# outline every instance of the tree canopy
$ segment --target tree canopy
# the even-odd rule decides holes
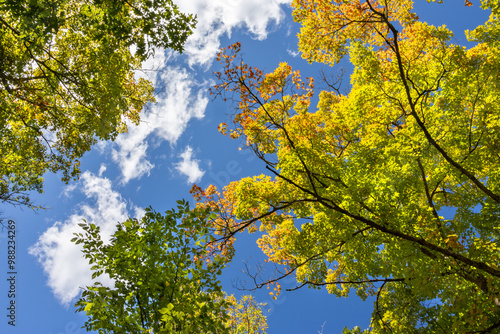
[[[228,317],[225,323],[226,328],[228,329],[230,334],[254,334],[267,333],[267,324],[266,317],[263,313],[263,308],[267,305],[264,303],[257,303],[254,299],[252,295],[245,295],[238,301],[233,295],[225,296],[225,300],[228,304],[226,309]]]
[[[241,47],[238,43],[222,50],[218,57],[225,69],[217,74],[218,83],[211,92],[236,101],[232,125],[220,124],[220,131],[243,141],[265,164],[267,173],[233,182],[220,191],[211,186],[204,190],[196,186],[192,190],[200,206],[221,212],[211,223],[221,242],[218,246],[231,253],[234,239],[243,230],[262,231],[258,244],[270,261],[285,268],[283,276],[259,284],[276,283],[279,292],[279,278],[295,274],[299,287],[326,288],[330,294],[345,297],[354,292],[363,299],[373,296],[375,303],[369,331],[375,333],[487,333],[500,328],[500,232],[499,228],[500,206],[500,99],[499,1],[481,1],[483,9],[492,11],[489,21],[466,34],[471,48],[453,43],[453,32],[444,26],[436,27],[420,20],[412,10],[413,1],[381,1],[293,0],[293,19],[301,25],[298,46],[304,60],[334,66],[347,55],[354,67],[348,92],[344,94],[330,81],[328,90],[316,91],[313,78],[304,79],[285,62],[269,75],[244,63],[239,54]],[[310,106],[316,93],[318,106]]]
[[[225,333],[231,334],[263,333],[267,327],[266,319],[262,312],[262,304],[256,303],[251,296],[245,296],[239,301],[233,296],[226,296],[222,290],[218,277],[225,265],[230,259],[219,256],[207,248],[211,239],[207,223],[213,214],[205,209],[190,210],[188,202],[178,201],[177,209],[169,210],[163,215],[149,208],[141,220],[130,219],[118,225],[109,242],[102,238],[99,225],[82,223],[83,233],[76,233],[72,241],[83,246],[83,255],[89,260],[95,281],[94,285],[86,287],[76,305],[77,311],[85,312],[88,317],[85,326],[87,330],[102,333]],[[114,282],[114,287],[105,286],[100,282],[106,276]]]
[[[171,0],[88,1],[84,0],[49,0],[45,1],[17,0],[1,0],[0,6],[0,200],[14,204],[34,206],[28,195],[30,190],[43,191],[43,173],[48,172],[62,172],[62,179],[66,182],[79,176],[79,159],[99,140],[113,140],[119,132],[126,131],[128,122],[138,123],[141,110],[150,102],[154,102],[152,82],[134,76],[135,70],[139,69],[142,61],[154,53],[155,48],[170,48],[180,52],[195,23],[193,15],[181,14]]]

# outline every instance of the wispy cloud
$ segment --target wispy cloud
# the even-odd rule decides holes
[[[207,91],[208,82],[197,82],[193,79],[195,71],[169,65],[170,60],[173,56],[173,52],[156,50],[155,56],[143,64],[144,72],[138,71],[137,76],[149,78],[156,85],[157,101],[141,118],[140,126],[130,126],[128,133],[118,136],[112,150],[112,157],[121,169],[123,184],[149,174],[154,167],[148,156],[148,150],[153,140],[156,144],[166,141],[173,145],[181,135],[192,118],[202,118],[208,102]],[[290,3],[290,0],[177,0],[178,5],[181,11],[196,14],[198,23],[194,32],[185,45],[185,55],[190,66],[196,65],[208,68],[214,59],[216,53],[220,47],[220,38],[225,35],[230,35],[235,28],[246,28],[256,39],[266,39],[271,23],[279,24],[284,16],[282,5]]]
[[[74,237],[73,233],[83,231],[78,225],[85,220],[89,223],[93,223],[100,226],[103,239],[107,243],[115,229],[116,224],[130,218],[126,203],[119,193],[113,190],[109,179],[96,176],[89,172],[85,172],[80,179],[81,190],[87,198],[95,201],[95,205],[81,205],[78,211],[63,222],[57,222],[40,236],[37,243],[30,248],[29,253],[37,257],[48,277],[48,285],[61,303],[68,304],[81,292],[80,288],[92,285],[90,266],[81,253],[81,245],[76,245],[70,241]],[[100,276],[99,281],[105,285],[112,285],[111,279]],[[133,208],[135,214],[143,214],[140,209]]]
[[[293,51],[294,50],[287,49],[287,52],[290,56],[295,57],[299,56],[300,54],[301,53],[297,50]]]
[[[172,50],[163,50],[154,48],[153,52],[154,54],[146,59],[141,65],[141,68],[136,70],[135,73],[136,78],[143,78],[148,80],[152,82],[156,87],[157,80],[159,76],[160,70],[165,67],[171,57],[173,57],[174,53]],[[135,49],[133,45],[131,49]]]
[[[193,80],[193,73],[179,67],[168,67],[162,70],[159,82],[165,86],[158,92],[157,101],[141,118],[141,123],[137,126],[130,126],[128,133],[122,134],[115,141],[116,145],[112,152],[112,158],[119,165],[122,175],[122,182],[126,183],[132,179],[148,175],[154,166],[148,159],[147,152],[149,145],[150,136],[154,137],[155,144],[165,140],[173,145],[181,135],[192,118],[203,118],[208,101],[205,86]]]
[[[193,159],[193,151],[191,147],[187,145],[186,149],[180,156],[182,159],[182,161],[176,164],[175,167],[180,173],[188,177],[188,183],[194,183],[199,181],[203,176],[205,172],[199,168],[199,160]]]

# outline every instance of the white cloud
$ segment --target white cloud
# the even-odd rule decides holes
[[[74,183],[72,183],[66,186],[65,186],[61,194],[60,193],[60,197],[64,195],[66,197],[71,197],[71,193],[76,189],[76,184]]]
[[[92,285],[90,266],[81,253],[81,245],[76,245],[70,241],[74,237],[73,233],[83,231],[77,224],[82,223],[84,219],[89,223],[93,223],[100,226],[103,241],[108,242],[115,229],[116,224],[129,218],[129,213],[125,202],[117,191],[113,190],[109,179],[98,177],[89,172],[84,172],[81,178],[81,188],[86,197],[95,200],[96,206],[82,205],[79,209],[79,213],[72,214],[65,222],[57,222],[40,236],[37,243],[30,248],[29,252],[37,257],[48,277],[48,285],[61,303],[68,304],[81,292],[80,288]],[[111,279],[100,276],[99,281],[107,286],[112,285]],[[141,214],[141,209],[134,208],[136,214]]]
[[[191,147],[187,145],[186,150],[179,156],[183,159],[181,162],[177,163],[175,168],[181,173],[188,176],[188,183],[193,183],[197,182],[201,179],[205,172],[199,168],[199,160],[193,159],[193,152]]]
[[[261,40],[266,38],[268,33],[268,27],[272,22],[279,24],[284,16],[281,5],[290,3],[290,0],[220,0],[216,1],[210,0],[177,0],[176,2],[182,12],[193,13],[197,15],[197,26],[192,36],[190,36],[185,46],[185,51],[189,58],[189,65],[201,65],[208,66],[213,60],[216,53],[220,47],[220,38],[226,33],[229,37],[233,29],[238,28],[246,28],[256,38]]]
[[[168,50],[164,51],[156,48],[153,48],[154,55],[147,58],[141,65],[141,69],[137,69],[135,72],[135,78],[143,78],[148,80],[152,82],[155,87],[158,77],[158,75],[163,67],[165,67],[168,61],[174,54],[173,50]]]
[[[99,167],[99,171],[98,173],[99,177],[102,177],[103,173],[107,170],[107,168],[105,164],[101,164],[100,169]]]
[[[165,140],[173,145],[181,135],[192,118],[202,118],[208,102],[206,92],[208,83],[199,84],[193,80],[194,73],[187,70],[168,65],[168,61],[173,55],[171,51],[163,52],[156,50],[154,58],[150,58],[143,64],[143,68],[154,70],[135,73],[139,77],[144,77],[152,81],[157,88],[157,103],[152,105],[150,110],[143,113],[139,127],[130,125],[128,133],[119,135],[112,148],[112,158],[119,165],[122,175],[122,183],[126,183],[132,179],[139,178],[145,175],[149,175],[155,165],[149,160],[148,153],[151,139],[157,144]],[[185,55],[190,66],[197,65],[208,67],[215,58],[216,54],[220,47],[220,38],[225,34],[230,35],[235,28],[246,28],[256,39],[263,39],[267,37],[269,25],[273,23],[278,24],[282,21],[284,14],[281,5],[290,4],[290,0],[177,0],[178,6],[182,12],[197,14],[197,26],[185,45]]]
[[[115,142],[119,149],[113,149],[112,158],[120,166],[122,174],[122,182],[126,183],[132,179],[148,175],[154,166],[147,158],[147,151],[149,147],[148,136],[154,135],[157,142],[165,140],[174,144],[181,135],[192,118],[203,118],[208,99],[206,89],[192,79],[194,74],[185,69],[173,67],[167,67],[161,72],[159,80],[164,86],[164,90],[158,93],[157,101],[141,118],[141,123],[137,126],[130,126],[128,133],[119,135]]]
[[[288,49],[287,48],[287,52],[290,56],[295,57],[299,56],[300,54],[301,53],[297,50],[295,51]]]

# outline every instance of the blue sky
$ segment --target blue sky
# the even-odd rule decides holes
[[[158,211],[164,211],[174,206],[177,199],[192,199],[189,190],[194,181],[203,188],[211,184],[221,187],[231,181],[247,176],[265,173],[265,166],[248,152],[238,150],[240,142],[222,136],[217,130],[218,123],[229,121],[230,104],[209,98],[208,89],[213,83],[212,71],[219,69],[214,56],[219,48],[240,40],[246,62],[269,73],[282,61],[288,62],[305,76],[315,76],[322,67],[318,65],[309,65],[298,56],[296,35],[299,28],[292,20],[288,0],[177,0],[181,10],[197,14],[199,23],[194,35],[190,38],[182,55],[157,50],[155,57],[144,64],[145,71],[137,74],[147,77],[155,83],[157,103],[144,113],[140,125],[131,127],[128,133],[120,135],[114,143],[102,142],[82,159],[82,177],[68,185],[61,183],[59,175],[46,175],[44,194],[33,196],[36,202],[48,208],[37,212],[5,206],[1,217],[13,219],[16,223],[16,327],[8,326],[7,310],[8,304],[7,235],[5,230],[0,230],[0,265],[2,278],[0,284],[0,333],[76,334],[85,332],[81,327],[85,321],[84,314],[76,314],[73,306],[82,286],[90,284],[90,270],[79,249],[70,242],[73,233],[78,231],[78,225],[83,219],[100,225],[105,234],[110,235],[116,223],[141,214],[144,207],[151,206]],[[284,293],[276,300],[271,300],[266,289],[254,292],[257,301],[267,303],[269,333],[317,333],[323,329],[324,334],[341,333],[343,327],[368,326],[373,302],[362,302],[355,296],[340,300],[321,290],[303,289]],[[472,29],[486,20],[488,14],[479,8],[479,1],[473,1],[473,7],[465,7],[463,0],[449,0],[442,4],[428,4],[426,0],[416,0],[415,10],[421,19],[436,25],[445,24],[455,32],[455,43],[465,43],[464,29]],[[225,291],[240,296],[243,292],[233,289],[231,281],[246,278],[241,272],[244,261],[250,258],[250,263],[264,259],[252,236],[243,235],[236,245],[237,255],[221,278]],[[283,282],[283,288],[294,288],[293,279]]]

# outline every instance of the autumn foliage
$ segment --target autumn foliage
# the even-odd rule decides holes
[[[199,206],[207,206],[220,213],[211,223],[219,237],[217,247],[230,253],[239,231],[262,231],[258,244],[271,262],[284,266],[286,275],[295,275],[299,286],[323,287],[336,296],[347,296],[354,291],[362,298],[376,297],[370,331],[376,333],[488,333],[500,327],[500,233],[499,229],[500,197],[500,97],[499,90],[500,64],[498,15],[499,1],[483,1],[483,8],[492,11],[489,22],[467,33],[471,47],[452,44],[452,31],[422,22],[412,10],[412,1],[366,1],[294,0],[293,18],[302,25],[298,46],[304,59],[333,66],[347,55],[354,66],[349,93],[341,94],[338,89],[316,91],[312,77],[304,79],[285,62],[269,75],[244,63],[239,55],[241,44],[236,44],[221,51],[218,58],[223,67],[212,93],[235,102],[232,125],[221,124],[221,132],[241,139],[266,165],[266,174],[232,182],[219,192],[212,185],[208,190],[194,189]],[[312,94],[318,94],[318,106],[311,106]]]

